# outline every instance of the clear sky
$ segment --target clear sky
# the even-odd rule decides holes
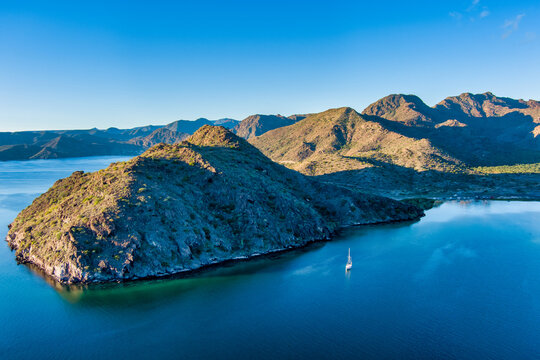
[[[448,96],[466,92],[492,92],[499,96],[540,99],[540,2],[524,0],[504,1],[475,0],[459,1],[295,1],[291,0],[211,1],[10,1],[0,0],[0,131],[47,129],[131,127],[149,124],[163,124],[182,119],[230,117],[240,119],[255,113],[289,115],[295,113],[317,112],[333,107],[350,106],[360,111],[369,104],[390,93],[415,93],[431,106]]]

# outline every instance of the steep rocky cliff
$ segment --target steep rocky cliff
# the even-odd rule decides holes
[[[411,205],[322,183],[272,162],[247,142],[222,127],[204,126],[186,141],[175,145],[160,144],[129,161],[111,164],[108,168],[94,173],[76,172],[69,177],[56,182],[54,186],[21,212],[10,226],[7,238],[10,247],[15,250],[18,261],[35,264],[55,279],[67,283],[128,280],[183,272],[228,260],[302,246],[310,242],[330,238],[337,228],[350,225],[414,219],[422,215],[422,211]]]

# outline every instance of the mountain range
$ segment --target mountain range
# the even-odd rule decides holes
[[[136,155],[156,144],[163,142],[172,144],[183,140],[202,126],[218,124],[227,127],[233,127],[240,122],[230,119],[222,119],[213,121],[201,118],[194,121],[179,120],[164,126],[158,126],[152,125],[127,129],[110,128],[105,130],[94,129],[86,130],[65,130],[6,132],[0,133],[0,160],[14,160],[43,159],[108,155]]]
[[[305,117],[304,115],[293,115],[289,117],[278,115],[266,115],[256,114],[248,117],[242,121],[226,118],[215,120],[200,118],[196,120],[178,120],[166,125],[152,125],[128,129],[111,128],[104,130],[95,129],[83,130],[0,132],[0,161],[15,160],[42,159],[112,155],[136,155],[159,143],[174,144],[184,140],[204,125],[217,125],[222,126],[247,139],[256,136],[273,129],[291,124]]]
[[[540,103],[535,101],[514,100],[506,98],[498,98],[490,93],[477,95],[467,94],[448,98],[433,107],[429,107],[414,95],[390,95],[370,105],[360,114],[351,108],[341,108],[310,115],[293,125],[273,130],[253,139],[252,143],[272,159],[308,174],[319,175],[338,171],[364,168],[377,161],[418,170],[433,170],[454,172],[473,167],[534,163],[540,161],[540,139],[537,135],[540,128]]]
[[[445,195],[466,192],[473,194],[486,193],[491,195],[503,193],[507,196],[540,196],[538,173],[540,173],[540,103],[532,100],[527,101],[496,97],[490,93],[475,95],[467,93],[454,97],[450,97],[430,108],[419,97],[412,95],[390,95],[368,106],[361,114],[350,108],[331,109],[321,113],[309,115],[304,119],[292,125],[272,130],[249,141],[273,160],[305,174],[319,176],[328,181],[369,191],[395,196],[438,192]]]
[[[174,144],[183,141],[202,126],[220,124],[249,141],[271,159],[306,175],[321,176],[326,181],[357,186],[367,191],[374,187],[386,194],[390,191],[425,188],[459,192],[466,188],[475,193],[494,182],[493,191],[502,187],[521,193],[540,192],[534,178],[540,171],[540,103],[534,100],[517,100],[487,93],[481,94],[465,93],[447,98],[433,106],[427,106],[418,96],[397,94],[387,96],[370,105],[360,113],[348,106],[311,114],[286,116],[253,114],[240,122],[232,119],[210,120],[202,118],[194,121],[179,120],[164,126],[150,126],[124,130],[120,129],[36,132],[0,133],[0,156],[1,160],[120,154],[125,155],[138,154],[158,143]]]
[[[540,132],[540,102],[532,100],[527,101],[498,97],[488,92],[483,94],[474,94],[466,93],[445,99],[433,107],[428,107],[417,96],[392,95],[384,98],[366,108],[362,114],[394,131],[410,137],[429,139],[433,145],[446,151],[472,166],[485,166],[502,165],[538,161],[538,151],[540,151],[540,141],[537,137]]]

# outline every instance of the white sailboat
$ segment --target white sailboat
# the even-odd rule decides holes
[[[350,249],[349,247],[348,260],[346,266],[346,271],[350,270],[352,267],[352,259],[350,253]]]

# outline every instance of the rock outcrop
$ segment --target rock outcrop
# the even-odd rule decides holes
[[[432,109],[428,106],[418,97],[414,95],[393,94],[387,96],[368,106],[363,112],[363,114],[377,116],[385,119],[399,122],[408,125],[413,125],[417,126],[432,122],[431,117]]]
[[[423,215],[422,211],[412,205],[323,183],[274,163],[247,142],[222,127],[204,126],[184,142],[174,145],[159,144],[127,162],[113,163],[106,169],[91,173],[75,172],[69,177],[58,181],[18,215],[10,226],[7,241],[19,262],[35,264],[52,277],[63,283],[119,281],[185,272],[225,261],[303,246],[310,242],[329,239],[339,227],[352,225],[415,219]]]

